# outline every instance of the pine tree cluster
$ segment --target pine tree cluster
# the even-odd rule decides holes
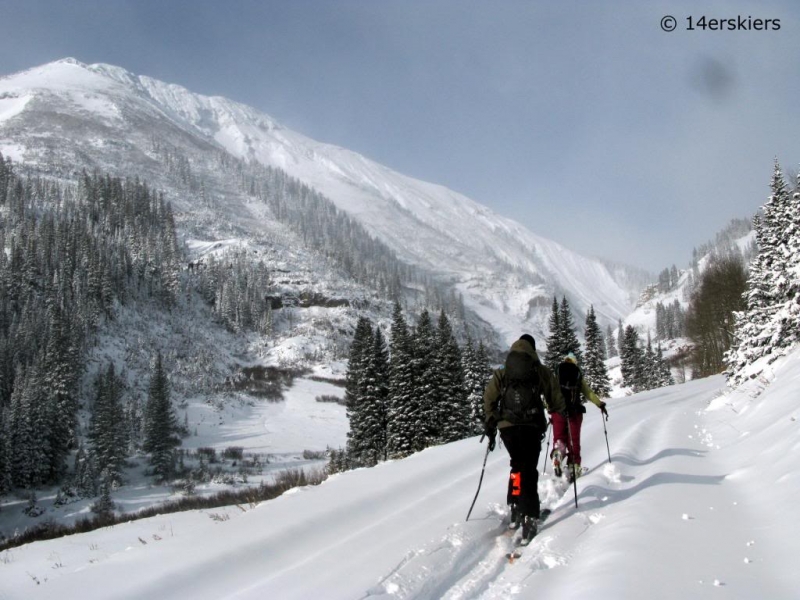
[[[555,373],[559,365],[567,354],[573,354],[582,370],[586,381],[593,391],[601,397],[607,397],[610,392],[610,380],[605,363],[608,353],[607,343],[599,327],[593,305],[590,306],[586,316],[584,332],[585,344],[585,352],[582,352],[577,336],[569,302],[564,295],[560,304],[554,296],[549,323],[550,333],[547,339],[547,348],[545,356],[545,364]]]
[[[656,340],[666,340],[675,339],[684,336],[685,332],[685,322],[686,316],[679,300],[675,299],[673,303],[665,305],[659,301],[656,305]]]
[[[78,386],[98,323],[113,316],[113,305],[136,298],[151,299],[168,305],[174,302],[179,288],[180,255],[171,208],[159,194],[151,192],[145,183],[83,173],[75,185],[63,185],[41,177],[18,175],[11,161],[0,156],[0,249],[0,309],[0,491],[59,482],[67,472],[67,454],[77,446],[77,412],[80,400]],[[110,455],[97,428],[89,461],[108,466],[115,474],[118,457]],[[106,382],[99,400],[101,414],[110,389]],[[98,427],[108,416],[96,415]]]
[[[735,313],[735,342],[725,357],[726,371],[730,385],[736,386],[759,374],[763,358],[769,363],[781,356],[800,340],[800,194],[789,190],[780,166],[776,159],[770,187],[771,193],[761,212],[753,221],[758,251],[750,264],[745,295],[746,309]]]
[[[192,264],[192,277],[195,288],[229,329],[236,332],[245,331],[256,331],[268,336],[272,331],[273,323],[272,305],[264,292],[269,289],[270,283],[269,271],[263,260],[256,261],[251,258],[244,249],[230,249],[217,258],[212,254],[203,261]]]
[[[665,268],[658,276],[658,284],[657,288],[659,293],[666,293],[676,288],[679,282],[680,276],[676,266],[672,265],[669,269]]]
[[[675,384],[668,365],[663,358],[663,354],[660,344],[654,352],[649,335],[646,347],[642,348],[638,332],[632,325],[628,325],[624,331],[622,347],[620,354],[622,379],[623,386],[629,387],[635,392],[643,391]]]
[[[547,347],[544,364],[554,372],[565,356],[571,352],[575,355],[579,365],[582,364],[582,354],[579,341],[576,335],[574,321],[569,303],[564,295],[559,306],[556,296],[553,298],[552,309],[548,324],[550,333],[546,341]]]
[[[346,402],[350,426],[346,451],[332,451],[330,469],[335,471],[360,466],[371,466],[382,460],[404,457],[430,446],[455,441],[482,431],[482,394],[491,372],[486,351],[481,343],[476,347],[470,338],[463,352],[455,339],[449,319],[442,310],[435,326],[427,310],[422,311],[415,330],[409,328],[398,302],[394,310],[391,328],[391,339],[388,349],[380,328],[374,326],[365,318],[360,319],[352,342],[346,382]]]

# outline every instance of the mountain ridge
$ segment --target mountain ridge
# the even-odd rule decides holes
[[[552,295],[567,295],[579,316],[593,304],[601,322],[614,322],[631,311],[639,290],[599,259],[585,257],[539,235],[459,193],[439,185],[405,176],[345,148],[312,140],[279,124],[275,119],[251,107],[223,97],[197,95],[184,87],[133,74],[123,68],[101,63],[88,65],[74,59],[64,59],[0,78],[0,95],[9,100],[14,93],[30,96],[17,113],[5,118],[0,105],[0,150],[23,159],[44,162],[31,151],[39,143],[22,132],[9,134],[11,124],[33,108],[42,115],[46,96],[52,95],[49,120],[58,126],[58,114],[81,122],[68,125],[74,130],[95,128],[95,138],[74,137],[72,146],[115,142],[119,158],[106,160],[114,167],[140,165],[147,153],[140,138],[159,135],[174,127],[189,136],[181,142],[200,153],[215,147],[243,160],[277,168],[319,191],[410,264],[421,267],[448,281],[464,295],[466,305],[508,339],[516,337],[523,328],[543,337]],[[93,158],[87,149],[75,162],[90,166],[106,157]],[[70,152],[69,144],[50,143],[56,154]]]

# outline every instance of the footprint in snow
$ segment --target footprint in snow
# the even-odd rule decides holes
[[[621,483],[622,479],[621,474],[619,470],[614,464],[609,463],[604,466],[603,470],[603,474],[606,478],[609,483]]]
[[[590,521],[592,524],[596,524],[605,518],[605,515],[602,513],[594,513],[588,517]]]

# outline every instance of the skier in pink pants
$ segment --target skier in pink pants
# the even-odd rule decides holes
[[[570,352],[556,369],[556,378],[559,382],[562,394],[567,405],[567,418],[558,413],[551,413],[554,443],[551,455],[556,476],[562,476],[563,469],[567,471],[568,481],[581,476],[581,430],[583,415],[586,411],[584,403],[587,399],[597,406],[607,418],[606,403],[597,396],[584,379],[582,371],[577,365],[576,357]]]

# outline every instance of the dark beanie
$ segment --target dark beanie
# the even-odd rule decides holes
[[[536,346],[534,338],[529,334],[524,334],[518,339],[523,340],[524,340],[530,343],[530,344],[535,351],[536,347]]]

